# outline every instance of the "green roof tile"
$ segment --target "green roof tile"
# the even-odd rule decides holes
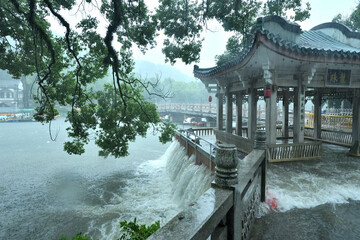
[[[239,63],[245,58],[252,48],[257,34],[261,34],[274,44],[284,48],[289,51],[304,55],[311,55],[319,57],[327,57],[331,58],[335,57],[339,58],[341,57],[351,59],[360,58],[360,49],[359,49],[338,41],[327,35],[321,32],[315,30],[322,29],[316,27],[308,31],[298,31],[297,28],[293,31],[297,30],[299,34],[298,42],[293,42],[283,39],[268,31],[258,27],[254,32],[254,37],[252,43],[246,48],[236,57],[224,65],[201,69],[196,64],[194,67],[194,75],[198,77],[206,77],[210,76],[234,66]],[[358,33],[351,32],[351,36],[360,36]],[[328,27],[334,25],[330,23],[322,27]],[[339,24],[335,25],[336,28],[340,28]],[[291,26],[293,28],[298,26]],[[346,33],[350,36],[350,33]]]

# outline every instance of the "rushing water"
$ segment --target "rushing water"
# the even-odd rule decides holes
[[[157,141],[157,137],[149,134],[147,138],[138,138],[135,143],[130,143],[130,156],[122,159],[109,158],[105,159],[97,156],[98,149],[92,143],[88,146],[85,154],[81,156],[68,155],[63,150],[63,142],[67,140],[65,131],[66,125],[61,118],[53,122],[52,129],[54,135],[58,132],[58,139],[54,142],[50,141],[48,130],[48,126],[33,122],[25,123],[4,123],[0,125],[0,239],[57,239],[64,235],[70,238],[80,231],[95,239],[114,239],[119,237],[119,222],[123,220],[133,220],[135,216],[138,222],[145,224],[150,224],[160,219],[162,225],[169,220],[185,206],[196,199],[202,192],[208,188],[211,181],[211,176],[208,170],[203,167],[193,165],[193,160],[186,157],[183,148],[177,143],[163,145]]]
[[[50,141],[47,127],[37,123],[4,123],[0,125],[0,239],[57,239],[64,235],[70,237],[79,232],[84,232],[94,239],[114,239],[119,237],[119,222],[123,220],[132,220],[135,216],[141,224],[149,224],[160,219],[162,225],[195,199],[208,188],[212,178],[208,170],[201,166],[195,166],[192,158],[186,157],[184,149],[176,142],[164,145],[158,142],[157,137],[150,134],[147,138],[138,138],[136,142],[130,144],[130,156],[122,159],[106,158],[97,157],[97,149],[92,142],[83,156],[71,156],[63,152],[63,143],[66,139],[65,129],[66,124],[60,119],[53,123],[53,134],[60,131],[56,142]],[[264,214],[255,223],[252,239],[360,239],[360,159],[345,156],[346,148],[323,144],[323,159],[319,161],[309,161],[268,164],[267,195],[269,205],[263,205]],[[274,205],[275,211],[269,206]]]
[[[346,156],[347,148],[326,144],[322,144],[323,156],[321,160],[268,164],[267,194],[267,201],[277,209],[273,210],[256,220],[253,234],[253,239],[328,239],[360,239],[360,159]],[[269,205],[265,208],[271,209]]]

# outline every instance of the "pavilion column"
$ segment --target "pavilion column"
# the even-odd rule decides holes
[[[294,130],[294,135],[293,139],[294,143],[300,143],[304,142],[304,136],[305,116],[305,88],[300,82],[299,87],[295,88],[294,105],[294,126],[293,132]]]
[[[248,139],[255,140],[255,134],[257,126],[257,91],[255,88],[251,88],[249,89],[248,100]]]
[[[314,102],[313,100],[314,106],[314,133],[313,137],[316,139],[320,139],[321,137],[321,95],[320,91],[317,91],[314,97]]]
[[[277,98],[277,86],[273,85],[271,85],[266,87],[266,88],[270,88],[271,94],[265,99],[266,101],[266,139],[268,144],[276,144],[276,130],[277,110],[276,102]]]
[[[289,136],[289,131],[288,127],[289,119],[289,94],[288,90],[283,90],[283,110],[282,127],[282,131],[283,137],[288,138]]]
[[[243,94],[240,92],[236,94],[236,134],[240,136],[242,136],[242,102]]]
[[[218,99],[217,106],[218,104],[217,109],[217,129],[219,130],[223,130],[223,99],[224,95],[218,91],[217,96],[217,101]]]
[[[353,115],[352,128],[352,146],[348,154],[354,156],[360,156],[360,89],[355,89],[354,92],[352,104],[353,104],[353,112],[352,117]]]
[[[233,118],[232,103],[232,93],[228,92],[226,94],[226,127],[226,132],[232,134],[232,122]]]

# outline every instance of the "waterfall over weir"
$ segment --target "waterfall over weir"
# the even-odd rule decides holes
[[[166,169],[169,176],[173,184],[172,188],[173,198],[178,203],[182,206],[186,205],[194,201],[204,192],[209,188],[211,183],[212,179],[211,171],[203,165],[195,165],[195,158],[193,154],[191,157],[187,157],[184,147],[180,145],[176,140],[168,149],[166,153],[164,154],[168,156]]]
[[[112,192],[113,195],[101,209],[95,208],[91,212],[98,212],[98,216],[95,217],[87,233],[97,239],[116,239],[121,235],[119,227],[120,221],[125,220],[133,220],[136,216],[138,223],[150,225],[159,219],[162,226],[172,218],[185,207],[191,203],[196,201],[200,195],[208,189],[212,180],[211,171],[204,166],[194,165],[195,161],[194,156],[188,157],[184,149],[179,142],[174,141],[159,159],[145,161],[138,166],[133,176],[128,178],[118,192]],[[111,213],[119,213],[119,217],[114,218],[113,220],[102,223],[100,227],[96,227],[98,224],[95,219]]]
[[[125,220],[132,221],[136,218],[138,223],[149,225],[159,220],[162,227],[186,206],[192,202],[208,187],[211,180],[211,175],[209,170],[202,166],[195,166],[193,159],[185,156],[185,150],[176,140],[171,144],[164,145],[158,141],[158,135],[148,134],[147,138],[140,138],[129,144],[130,155],[121,159],[110,157],[103,159],[97,155],[98,149],[93,142],[90,142],[85,153],[81,156],[67,155],[63,150],[63,143],[68,139],[65,130],[69,125],[61,118],[54,123],[60,130],[57,142],[49,142],[48,127],[32,122],[9,124],[0,125],[0,134],[6,141],[1,142],[0,173],[0,239],[12,240],[25,239],[58,239],[65,235],[69,240],[79,232],[86,233],[91,239],[108,240],[117,239],[121,236],[120,227],[120,222]]]

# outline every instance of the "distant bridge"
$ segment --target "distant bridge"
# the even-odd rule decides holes
[[[212,127],[216,125],[216,118],[217,108],[215,104],[209,105],[211,104],[197,104],[177,103],[169,103],[165,104],[159,104],[155,106],[157,106],[157,110],[160,115],[168,115],[170,121],[177,123],[182,123],[187,117],[191,117],[206,118],[206,122],[205,126]]]
[[[209,117],[216,118],[217,108],[218,107],[214,104],[198,104],[178,103],[169,103],[165,104],[160,104],[156,105],[157,107],[157,111],[160,113],[180,113],[192,116],[196,115],[197,116]]]
[[[190,117],[205,117],[210,124],[208,127],[215,126],[217,114],[217,105],[208,103],[204,104],[200,104],[178,103],[165,103],[163,104],[158,104],[156,105],[158,113],[161,115],[169,115],[171,121],[176,122],[182,122],[185,118]],[[243,120],[243,125],[247,125],[248,113],[247,107],[244,107],[242,112]],[[259,116],[265,112],[259,109],[258,122],[260,119],[260,123],[264,119]],[[237,115],[235,108],[233,108],[233,120],[234,122]],[[226,116],[226,112],[224,111],[223,115]]]

